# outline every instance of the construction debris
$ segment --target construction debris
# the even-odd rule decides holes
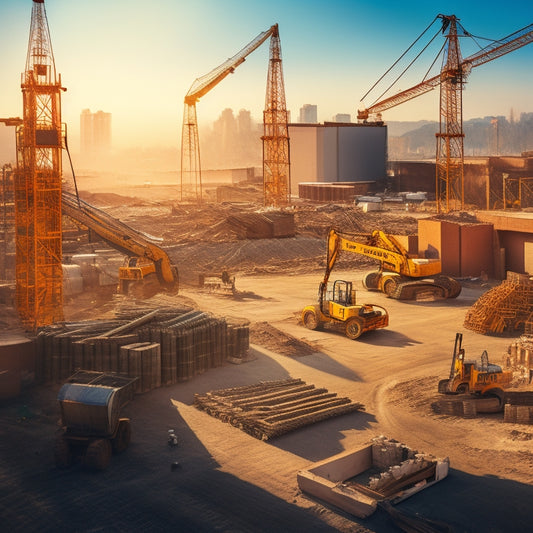
[[[136,384],[136,392],[145,392],[161,386],[189,380],[211,368],[222,366],[228,361],[246,357],[249,347],[249,332],[247,323],[215,317],[208,313],[188,308],[163,308],[123,319],[64,323],[42,329],[36,339],[36,383],[61,382],[78,369],[108,372],[119,372],[139,379]]]
[[[470,308],[465,316],[464,327],[481,334],[495,334],[533,332],[533,282],[528,275],[507,272],[507,279],[497,286],[484,293]]]
[[[428,487],[447,476],[449,467],[449,459],[437,459],[431,455],[418,452],[395,440],[381,436],[375,438],[369,443],[355,450],[346,451],[327,459],[313,464],[309,469],[298,472],[297,477],[298,484],[301,490],[361,518],[371,515],[376,509],[379,502],[387,501],[395,504]]]
[[[317,422],[358,410],[363,410],[364,406],[345,397],[339,397],[323,388],[317,388],[313,385],[308,385],[300,379],[289,379],[284,380],[261,382],[255,385],[224,389],[209,392],[205,394],[195,394],[194,405],[209,414],[233,425],[253,436],[264,441]]]

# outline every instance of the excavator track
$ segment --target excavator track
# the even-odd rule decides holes
[[[401,279],[396,281],[396,286],[389,296],[394,299],[401,300],[414,300],[427,298],[440,299],[455,298],[461,293],[461,284],[454,279],[444,276],[439,276],[435,278],[420,280],[415,280]]]

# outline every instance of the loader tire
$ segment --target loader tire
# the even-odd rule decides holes
[[[313,330],[319,329],[320,323],[319,319],[315,310],[309,310],[304,313],[303,318],[303,322],[306,328]]]
[[[70,444],[67,438],[62,434],[57,436],[55,441],[54,448],[54,455],[55,463],[57,468],[64,469],[69,468],[72,464],[72,452]]]
[[[110,441],[107,439],[97,439],[90,442],[87,448],[84,459],[84,465],[93,470],[101,471],[106,469],[109,465],[112,453],[112,447]]]
[[[346,336],[352,340],[359,338],[363,332],[363,325],[362,321],[357,318],[353,317],[348,319],[345,326],[345,332]]]
[[[128,448],[131,438],[131,425],[129,420],[125,419],[119,421],[119,423],[115,437],[111,441],[112,449],[113,453],[118,454],[124,452]]]

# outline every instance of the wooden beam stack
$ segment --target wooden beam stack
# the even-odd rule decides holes
[[[257,438],[265,441],[310,424],[365,408],[362,404],[353,402],[348,398],[337,397],[337,393],[330,393],[324,388],[317,389],[314,385],[308,385],[300,379],[286,379],[286,380],[262,382],[254,385],[212,391],[202,395],[196,393],[194,401],[196,407],[221,420],[229,423]]]

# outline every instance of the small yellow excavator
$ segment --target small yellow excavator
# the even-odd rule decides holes
[[[511,385],[512,377],[512,372],[503,370],[499,365],[489,363],[487,350],[483,350],[480,360],[465,359],[465,351],[462,345],[462,333],[456,333],[456,336],[451,366],[449,379],[440,380],[438,386],[438,392],[445,394],[462,394],[469,393],[481,395],[493,395],[499,397],[501,402],[503,395],[503,390]]]
[[[330,229],[328,236],[328,255],[337,254],[341,250],[362,255],[376,259],[380,262],[380,269],[367,273],[363,279],[363,286],[368,290],[378,290],[384,293],[389,297],[400,300],[413,300],[422,295],[430,295],[436,298],[455,298],[461,293],[461,284],[454,278],[441,274],[441,260],[411,257],[395,236],[386,234],[379,230],[375,230],[369,235],[350,235],[344,234],[334,229]]]
[[[330,290],[328,290],[328,281],[338,256],[339,250],[337,246],[328,246],[326,268],[323,280],[319,285],[318,298],[318,304],[306,306],[302,311],[301,316],[303,324],[310,330],[320,329],[325,325],[329,325],[343,328],[347,337],[353,340],[357,339],[365,332],[376,329],[388,327],[389,315],[385,308],[372,304],[356,304],[356,292],[351,281],[335,280]]]

